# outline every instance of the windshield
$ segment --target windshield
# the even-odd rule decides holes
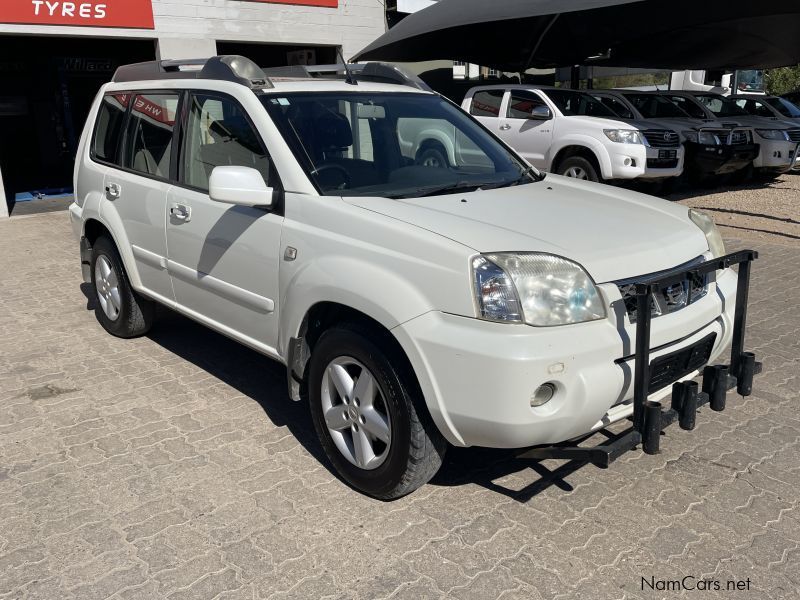
[[[465,190],[530,183],[539,174],[533,173],[502,144],[461,110],[438,96],[415,93],[306,92],[262,95],[261,100],[298,160],[322,194],[342,196],[418,197]]]
[[[794,104],[784,98],[778,97],[772,97],[770,98],[766,98],[766,102],[779,111],[784,116],[793,118],[800,117],[800,109]]]
[[[591,95],[580,91],[560,89],[548,89],[542,90],[565,116],[580,116],[609,117],[616,118],[617,114],[607,107]]]
[[[673,103],[664,97],[652,94],[631,94],[625,93],[625,98],[641,113],[643,117],[648,119],[661,118],[690,118],[690,115]]]
[[[749,113],[737,105],[735,101],[725,97],[717,95],[710,94],[708,95],[696,95],[697,100],[701,103],[717,117],[724,117],[747,116]]]

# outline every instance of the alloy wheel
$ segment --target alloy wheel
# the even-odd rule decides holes
[[[324,420],[331,437],[338,450],[350,463],[364,470],[374,470],[384,463],[388,455],[391,442],[392,424],[385,397],[374,376],[365,365],[351,357],[341,356],[330,362],[322,379],[321,401]]]
[[[110,320],[114,321],[119,317],[122,301],[119,286],[119,278],[110,260],[104,254],[97,257],[95,264],[95,284],[98,300],[104,313]]]

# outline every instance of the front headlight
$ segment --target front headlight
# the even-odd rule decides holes
[[[724,243],[720,232],[713,220],[708,214],[694,209],[689,209],[689,218],[702,230],[706,237],[712,255],[716,258],[726,255]]]
[[[476,257],[472,264],[476,296],[480,318],[493,321],[524,323],[540,327],[564,325],[602,319],[607,316],[603,300],[591,278],[578,264],[557,256],[540,253],[498,253]]]
[[[615,129],[608,129],[604,131],[605,135],[612,141],[617,143],[632,144],[643,144],[640,132],[637,130]]]
[[[788,133],[784,130],[767,130],[755,129],[756,133],[765,139],[772,140],[788,141],[790,139]]]

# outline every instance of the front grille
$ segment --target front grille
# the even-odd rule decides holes
[[[656,148],[679,147],[679,135],[675,132],[668,130],[657,130],[644,130],[642,133],[650,146]]]
[[[708,277],[704,275],[689,274],[687,279],[661,290],[655,294],[651,294],[650,301],[651,319],[676,312],[704,297],[708,288]],[[617,282],[629,320],[632,324],[636,322],[638,310],[635,283],[630,281]],[[678,269],[688,269],[704,261],[703,256],[680,267]],[[635,278],[639,280],[647,279],[648,276]]]
[[[654,393],[670,385],[676,381],[692,372],[701,368],[709,362],[717,334],[712,333],[691,346],[657,358],[650,363],[650,377],[648,394]]]
[[[800,128],[796,129],[790,129],[788,132],[790,138],[792,142],[800,143]]]
[[[730,145],[743,145],[749,143],[749,137],[746,131],[733,131],[730,136]]]

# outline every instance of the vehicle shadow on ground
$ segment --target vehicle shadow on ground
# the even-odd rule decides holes
[[[146,337],[175,355],[193,364],[258,403],[269,420],[277,427],[285,427],[309,453],[332,474],[336,474],[324,453],[314,430],[307,402],[294,402],[288,396],[285,366],[167,308],[159,306],[156,324]],[[553,486],[568,493],[574,488],[564,479],[587,463],[572,461],[550,470],[543,462],[517,458],[515,451],[478,448],[458,448],[450,447],[442,467],[430,485],[449,487],[474,484],[524,503]],[[511,475],[531,469],[539,478],[520,489],[509,488],[497,482]],[[79,287],[87,299],[86,310],[95,310],[96,302],[89,283]],[[528,481],[531,475],[528,471],[523,478]]]
[[[576,488],[566,480],[571,475],[584,467],[592,469],[597,468],[584,461],[542,461],[518,458],[519,451],[481,448],[456,448],[450,447],[443,467],[430,483],[434,485],[448,487],[472,484],[502,495],[522,503],[526,503],[540,494],[553,487],[565,492],[571,492]],[[519,488],[520,481],[525,483]]]

